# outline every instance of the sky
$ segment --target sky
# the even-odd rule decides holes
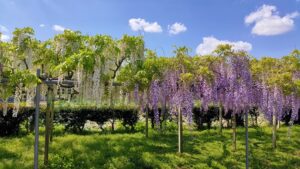
[[[121,38],[123,34],[136,35],[143,35],[144,37],[146,48],[154,50],[160,55],[167,56],[172,56],[175,47],[184,46],[190,47],[190,55],[203,55],[211,53],[217,45],[227,43],[231,44],[235,50],[245,50],[255,57],[259,58],[265,56],[280,57],[288,54],[296,48],[300,49],[300,0],[150,0],[56,0],[0,0],[0,24],[1,40],[6,41],[11,40],[13,29],[29,26],[35,29],[36,39],[43,40],[51,38],[56,34],[61,33],[66,29],[74,30],[78,30],[87,35],[106,34],[116,38]]]

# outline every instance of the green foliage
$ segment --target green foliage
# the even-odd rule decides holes
[[[133,90],[136,84],[139,86],[139,90],[141,91],[146,90],[150,87],[151,82],[155,79],[160,79],[165,72],[171,64],[171,60],[170,58],[158,57],[154,51],[148,50],[146,52],[146,58],[145,60],[141,60],[137,62],[134,64],[131,63],[126,65],[120,72],[117,78],[117,80],[125,84],[125,90],[129,91]]]
[[[67,156],[58,155],[60,154],[56,154],[52,156],[51,155],[50,161],[51,161],[48,168],[51,169],[59,169],[57,168],[64,169],[75,169],[79,167],[80,166],[76,166],[74,159],[66,157]]]
[[[216,49],[214,50],[214,54],[215,53],[219,56],[223,57],[230,56],[234,54],[234,52],[232,48],[232,45],[226,44],[220,44],[222,45],[218,45]]]
[[[268,85],[270,87],[268,88],[280,87],[284,92],[287,95],[293,92],[299,94],[298,82],[297,78],[293,78],[300,70],[300,61],[298,56],[297,58],[297,49],[290,54],[291,55],[285,56],[279,59],[268,57],[264,57],[260,60],[256,59],[251,60],[251,69],[252,75],[254,79],[262,82]]]

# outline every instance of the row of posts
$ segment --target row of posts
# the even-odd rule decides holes
[[[40,102],[40,97],[41,83],[38,83],[36,87],[35,108],[35,134],[34,155],[34,169],[38,169],[38,155],[39,135],[39,122]],[[50,108],[46,111],[50,111],[46,113],[46,126],[45,147],[45,151],[44,162],[46,166],[48,163],[48,157],[49,139],[50,133],[48,133],[52,130],[52,126],[50,126],[49,121],[50,117],[49,115],[53,114],[53,106],[54,106],[52,102],[54,96],[53,95],[53,87],[51,93],[51,88],[49,85],[49,91],[50,91],[47,96],[47,107],[49,107]],[[178,131],[178,150],[180,154],[182,151],[182,114],[180,110],[179,109],[178,118],[178,126],[179,124]],[[247,111],[245,115],[246,133],[246,146],[245,144],[246,152],[246,167],[244,168],[248,169],[249,165],[248,160],[248,113]],[[40,69],[38,69],[36,73],[37,77],[40,77],[41,75]],[[111,92],[110,105],[112,108],[113,104],[112,93]],[[148,120],[146,117],[146,130],[149,130],[148,129]],[[148,137],[148,132],[146,131],[146,137]],[[112,83],[111,87],[115,86]],[[112,128],[114,127],[112,123]]]

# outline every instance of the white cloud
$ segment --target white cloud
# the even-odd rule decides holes
[[[158,33],[163,31],[160,25],[156,22],[152,22],[152,23],[140,18],[131,18],[129,21],[129,25],[133,31],[142,31],[147,32]]]
[[[0,40],[3,41],[9,41],[10,39],[9,35],[1,34]]]
[[[294,12],[281,17],[278,12],[276,6],[268,5],[263,5],[256,11],[251,13],[247,16],[246,16],[244,21],[247,25],[252,24],[254,24],[254,27],[252,29],[252,34],[254,34],[264,36],[269,36],[282,34],[291,31],[294,27],[294,21],[293,19],[297,17],[299,14],[298,12]]]
[[[59,32],[64,32],[62,31],[66,30],[66,28],[60,25],[53,25],[52,28],[53,30]]]
[[[203,42],[199,44],[197,48],[196,49],[196,53],[199,55],[205,55],[210,54],[215,50],[218,45],[223,44],[227,44],[232,45],[233,49],[233,50],[237,51],[241,51],[241,50],[245,51],[249,51],[252,49],[252,45],[250,43],[242,41],[234,41],[236,42],[225,40],[219,40],[214,37],[210,36],[212,37],[205,37],[203,38]]]
[[[187,28],[184,24],[176,22],[177,23],[175,23],[170,26],[169,24],[168,27],[169,33],[174,35],[187,31]]]
[[[43,28],[43,27],[47,26],[44,24],[40,24],[39,27]]]
[[[9,32],[8,28],[4,27],[6,26],[0,25],[0,32],[4,33],[5,31],[5,33]]]
[[[1,33],[0,40],[3,41],[9,41],[10,40],[10,36],[6,34],[9,33],[9,29],[6,27],[2,25],[0,25],[0,35]]]

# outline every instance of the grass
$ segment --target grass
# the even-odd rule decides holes
[[[49,156],[51,164],[49,168],[61,169],[66,168],[87,169],[118,168],[122,169],[147,168],[177,169],[196,168],[203,169],[207,168],[218,169],[228,168],[232,169],[245,168],[245,159],[244,128],[238,128],[237,141],[237,151],[232,152],[231,133],[231,129],[225,129],[222,136],[218,135],[216,130],[192,131],[188,129],[184,130],[184,145],[182,154],[177,154],[177,139],[176,130],[172,130],[162,134],[150,130],[150,136],[147,140],[141,132],[131,133],[107,134],[100,134],[97,132],[90,132],[83,135],[69,134],[63,134],[60,128],[56,130],[53,142],[51,143]],[[271,135],[271,127],[249,128],[250,158],[250,168],[257,169],[295,169],[300,168],[300,126],[294,126],[290,141],[287,136],[287,127],[281,127],[278,132],[278,146],[276,150],[272,150]],[[31,134],[4,138],[0,138],[0,169],[29,169],[33,168],[33,152],[34,136]],[[42,168],[43,158],[43,145],[44,138],[40,136],[39,163]]]

